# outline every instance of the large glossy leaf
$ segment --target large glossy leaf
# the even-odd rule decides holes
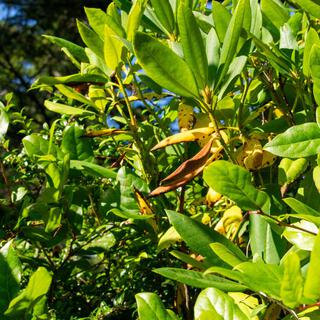
[[[212,1],[212,15],[216,32],[219,39],[220,43],[223,43],[224,38],[228,28],[229,23],[231,19],[231,15],[229,11],[222,4],[217,1]]]
[[[98,56],[103,59],[103,42],[101,38],[92,30],[89,28],[83,23],[77,20],[77,24],[79,32],[83,41],[86,45],[89,48]]]
[[[167,30],[169,34],[173,34],[175,24],[173,12],[170,4],[169,0],[151,0],[151,3],[153,8],[156,15],[163,27]]]
[[[280,185],[289,184],[296,180],[306,169],[308,165],[308,160],[304,158],[296,159],[298,160],[294,160],[287,158],[283,158],[285,159],[282,159],[279,165],[278,177],[278,181]]]
[[[209,33],[208,33],[206,41],[206,53],[208,61],[208,81],[211,87],[212,87],[215,79],[216,74],[218,69],[220,57],[220,45],[218,37],[216,32],[214,28],[213,27]]]
[[[61,48],[65,48],[71,53],[73,57],[82,62],[88,62],[88,59],[85,53],[85,52],[84,48],[69,41],[64,39],[53,36],[45,35],[43,36],[53,43],[61,47]]]
[[[319,3],[315,3],[317,2],[313,0],[294,0],[295,4],[296,3],[304,10],[308,13],[317,18],[320,19],[320,7]]]
[[[87,110],[69,106],[67,105],[62,104],[49,101],[50,100],[46,100],[44,103],[45,107],[49,110],[60,114],[73,115],[82,115],[95,114],[92,112]]]
[[[320,234],[319,232],[315,239],[314,245],[311,253],[310,262],[307,273],[304,287],[303,296],[312,302],[317,302],[320,296],[320,279],[319,275],[320,255]]]
[[[12,245],[12,241],[8,241],[0,250],[0,315],[6,310],[11,300],[15,297],[18,292],[20,288],[21,272],[21,265],[18,257]]]
[[[283,276],[283,268],[277,265],[273,264],[266,264],[262,262],[258,262],[254,263],[250,262],[245,262],[237,266],[233,269],[240,271],[242,274],[242,283],[247,286],[252,290],[258,292],[263,292],[267,294],[276,299],[280,299],[280,291],[281,283]]]
[[[250,173],[243,168],[239,166],[223,160],[219,160],[209,165],[204,171],[204,179],[209,186],[217,192],[226,196],[237,203],[239,207],[245,210],[261,210],[268,214],[270,210],[270,199],[266,193],[258,190],[252,185]]]
[[[243,27],[244,18],[246,9],[250,8],[248,5],[248,0],[240,0],[238,3],[236,8],[229,23],[223,43],[221,51],[220,59],[219,66],[220,64],[219,71],[220,69],[219,75],[219,79],[217,85],[218,86],[225,76],[233,59],[234,59],[235,55],[236,57],[238,44],[240,39],[241,31]]]
[[[225,237],[207,226],[199,222],[184,215],[168,210],[167,214],[171,223],[179,234],[189,247],[206,258],[212,265],[218,265],[222,262],[218,257],[212,250],[209,245],[212,243],[217,242],[221,243],[226,246],[229,250],[242,260],[247,259],[240,249],[229,240]]]
[[[134,48],[138,61],[150,78],[165,88],[177,94],[187,97],[197,97],[199,94],[195,80],[191,70],[187,63],[174,53],[166,46],[159,41],[148,35],[143,33],[137,32],[134,42]]]
[[[301,274],[300,265],[300,260],[298,254],[294,252],[290,252],[286,257],[283,263],[284,272],[283,277],[281,284],[281,298],[284,304],[290,307],[290,308],[294,308],[298,306],[302,295],[303,287],[303,279]]]
[[[174,320],[178,320],[178,317],[175,317],[171,312],[169,313],[165,308],[161,300],[156,294],[144,292],[145,293],[140,293],[135,295],[136,299],[139,317],[140,320]]]
[[[297,227],[301,228],[300,230],[294,228],[286,227],[282,235],[284,237],[291,243],[295,245],[298,248],[302,250],[310,251],[313,249],[316,236],[315,235],[318,231],[318,229],[315,224],[307,221],[302,220],[302,221],[292,224]],[[307,231],[302,231],[301,229],[303,229]]]
[[[290,128],[283,133],[278,135],[271,141],[264,146],[264,149],[278,156],[293,158],[298,158],[310,156],[315,155],[320,152],[320,127],[315,123],[312,122],[294,126]]]
[[[128,40],[132,42],[137,31],[139,27],[147,2],[146,0],[136,0],[132,6],[128,16],[127,31],[127,36]]]
[[[199,89],[204,89],[208,79],[208,63],[206,55],[205,47],[202,38],[201,33],[191,9],[181,0],[178,11],[178,23],[181,41],[185,60],[190,67],[194,75],[198,85]]]
[[[199,295],[197,299],[195,304],[194,311],[195,320],[249,320],[249,318],[243,313],[239,307],[231,297],[225,293],[215,288],[209,288],[202,291]]]
[[[16,297],[11,301],[8,308],[4,314],[10,318],[21,319],[26,319],[28,314],[31,310],[36,307],[37,302],[39,302],[39,299],[47,293],[51,284],[52,277],[50,273],[43,267],[39,267],[31,276],[28,283],[27,287]]]
[[[114,71],[118,66],[122,60],[122,55],[123,43],[117,37],[115,33],[111,28],[106,25],[104,31],[104,56],[107,67]]]
[[[264,18],[268,20],[268,22],[274,25],[278,30],[287,22],[290,17],[289,10],[278,0],[262,0],[261,3],[261,7]]]
[[[308,77],[311,75],[310,64],[310,57],[312,46],[315,44],[320,45],[320,41],[319,36],[316,30],[312,28],[311,27],[308,31],[305,42],[304,52],[303,59],[303,71],[304,75]]]
[[[104,30],[105,26],[107,26],[113,30],[118,36],[124,37],[127,35],[126,34],[120,23],[119,23],[109,15],[104,12],[100,9],[92,8],[85,8],[85,12],[87,16],[90,25],[93,29],[100,37],[103,41],[104,37]]]
[[[241,259],[238,257],[227,248],[227,247],[220,243],[214,243],[210,244],[210,246],[211,248],[220,259],[225,262],[229,265],[233,267],[247,260],[245,259]]]
[[[93,152],[92,145],[91,141],[87,138],[83,136],[85,131],[79,127],[72,125],[73,126],[67,127],[64,133],[61,145],[61,150],[65,153],[70,153],[70,160],[88,160],[90,161],[93,157]]]
[[[174,268],[160,268],[153,271],[163,276],[197,288],[203,288],[214,287],[227,292],[236,291],[242,291],[246,290],[246,287],[242,285],[232,281],[223,278],[218,276],[207,274],[209,275],[205,275],[201,272],[189,270]]]

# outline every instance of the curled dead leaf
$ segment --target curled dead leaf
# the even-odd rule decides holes
[[[183,163],[171,174],[161,181],[161,186],[152,191],[149,195],[150,197],[159,195],[177,188],[187,183],[203,171],[204,167],[220,156],[220,153],[223,148],[221,147],[215,151],[215,153],[210,157],[212,146],[214,139],[212,138],[194,157],[188,160]]]

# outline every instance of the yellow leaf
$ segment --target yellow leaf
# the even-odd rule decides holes
[[[211,136],[214,132],[214,128],[210,127],[207,127],[203,128],[195,129],[184,131],[166,138],[158,143],[158,144],[151,149],[151,151],[153,151],[170,145],[185,142],[197,141],[200,139],[204,139],[207,137],[211,138]],[[213,136],[217,139],[216,135]]]
[[[189,105],[185,104],[181,102],[179,105],[178,110],[178,122],[180,130],[181,131],[183,131],[191,129],[193,127],[194,119],[194,114],[193,107]]]

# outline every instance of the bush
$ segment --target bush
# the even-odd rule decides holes
[[[78,21],[79,32],[86,47],[52,36],[47,38],[62,48],[77,69],[74,74],[61,77],[41,77],[31,88],[45,91],[48,97],[44,104],[49,111],[59,115],[50,125],[45,123],[39,131],[16,105],[12,95],[6,96],[6,104],[0,106],[1,169],[2,181],[1,204],[2,246],[0,258],[0,313],[4,319],[195,319],[316,319],[319,315],[320,283],[317,270],[320,260],[318,229],[320,225],[320,159],[319,63],[320,49],[319,31],[320,7],[316,1],[290,1],[290,5],[276,0],[213,1],[210,8],[202,1],[137,0],[133,2],[116,0],[109,5],[106,13],[99,9],[85,8],[89,24]]]

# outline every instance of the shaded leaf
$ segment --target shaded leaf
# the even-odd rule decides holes
[[[247,288],[242,285],[226,279],[217,276],[211,275],[205,275],[201,272],[189,270],[174,268],[161,268],[153,270],[154,272],[170,279],[175,280],[188,285],[199,288],[203,288],[214,287],[227,292],[232,291],[243,291]]]
[[[89,160],[93,158],[93,150],[91,141],[87,138],[83,137],[84,130],[79,127],[75,125],[73,125],[66,128],[64,132],[62,141],[61,146],[61,150],[65,153],[70,153],[70,160]]]
[[[8,241],[0,250],[0,314],[2,314],[7,308],[10,302],[17,294],[20,289],[21,271],[21,265],[18,257],[12,245],[12,241]]]

